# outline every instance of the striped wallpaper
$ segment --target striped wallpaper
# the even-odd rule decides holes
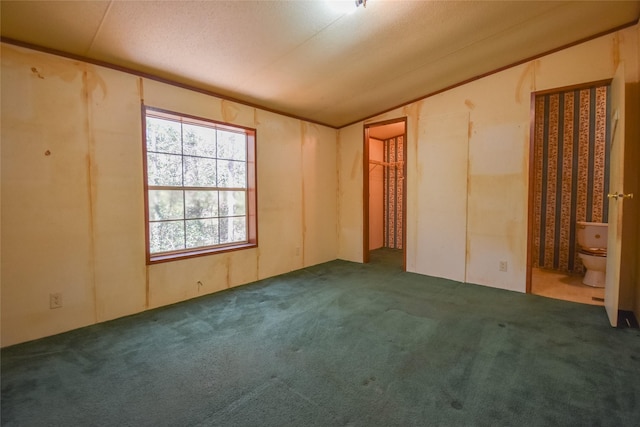
[[[609,96],[608,85],[592,88],[535,96],[534,155],[534,266],[567,272],[578,273],[584,271],[578,256],[576,237],[576,221],[607,222],[608,198],[608,148],[609,130],[608,114]]]
[[[404,192],[404,176],[403,172],[404,152],[404,136],[399,136],[384,141],[384,162],[393,164],[384,168],[384,192],[383,196],[384,200],[384,247],[399,249],[403,249],[403,214]]]

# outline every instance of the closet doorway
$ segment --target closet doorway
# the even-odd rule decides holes
[[[368,124],[364,126],[363,203],[363,263],[373,261],[400,266],[406,272],[406,160],[407,156],[406,131],[406,117],[382,122]]]

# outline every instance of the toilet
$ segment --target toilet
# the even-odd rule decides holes
[[[579,252],[578,256],[582,261],[586,271],[583,281],[585,285],[601,288],[605,286],[607,251],[608,224],[592,222],[577,221],[577,240]]]

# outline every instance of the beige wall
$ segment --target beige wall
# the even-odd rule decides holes
[[[2,346],[6,346],[165,305],[337,258],[336,196],[336,131],[331,129],[104,68],[2,44],[2,272]],[[146,266],[140,101],[148,105],[257,129],[259,248]],[[49,309],[49,293],[62,293],[63,308]]]
[[[362,262],[361,248],[351,242],[361,240],[362,202],[361,161],[363,124],[406,116],[408,120],[407,199],[407,267],[410,271],[522,292],[526,290],[529,139],[530,126],[530,92],[612,78],[619,62],[625,62],[627,81],[638,82],[638,25],[500,72],[340,130],[338,163],[340,200],[338,217],[340,257]],[[623,307],[632,305],[628,289],[622,289],[626,301],[620,301]],[[500,261],[507,261],[507,272],[499,271]],[[638,127],[638,120],[628,120]]]
[[[363,125],[354,125],[340,130],[338,134],[337,147],[337,170],[338,190],[337,205],[339,214],[337,218],[338,234],[338,258],[349,261],[362,262],[363,258],[363,187],[362,174],[363,152],[362,148],[363,134]]]

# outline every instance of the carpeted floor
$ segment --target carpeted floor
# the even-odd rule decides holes
[[[465,284],[402,272],[396,252],[384,250],[373,252],[370,265],[334,261],[209,296],[1,350],[3,426],[592,426],[640,426],[640,330],[610,328],[603,308]]]

